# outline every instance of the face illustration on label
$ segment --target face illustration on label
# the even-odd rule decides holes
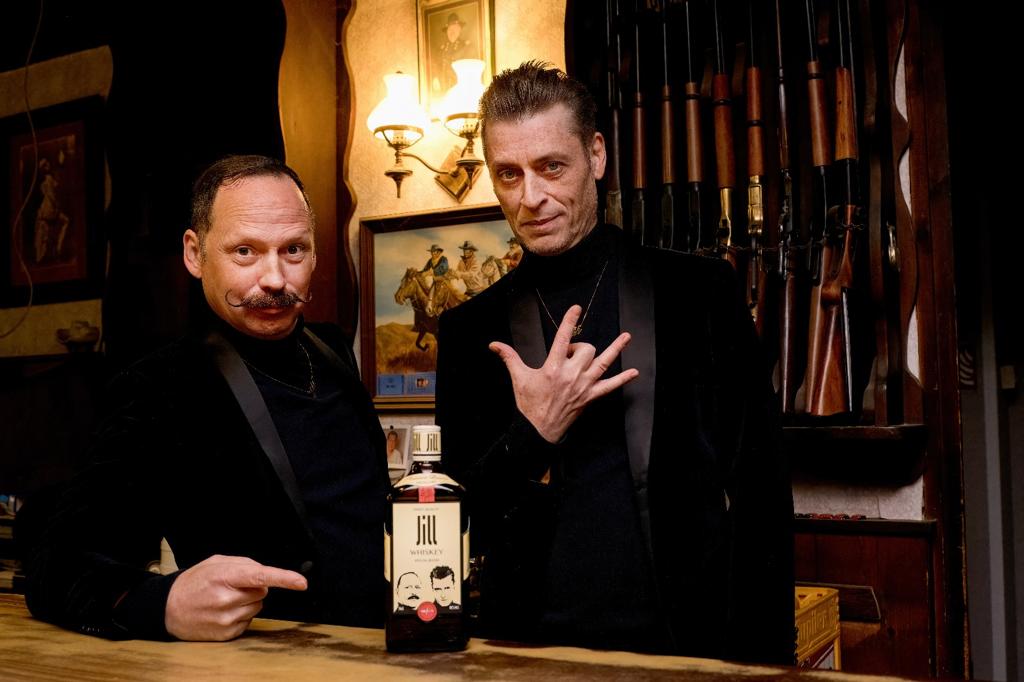
[[[422,600],[423,590],[419,576],[414,572],[408,572],[401,575],[398,580],[396,585],[398,610],[408,610],[417,608]]]
[[[447,566],[437,566],[431,571],[430,578],[436,604],[442,608],[447,608],[452,605],[456,592],[455,578],[453,570]]]
[[[449,575],[447,578],[433,582],[433,589],[436,603],[441,606],[449,606],[453,600],[454,584],[454,576]]]

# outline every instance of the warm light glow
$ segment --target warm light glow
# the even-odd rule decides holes
[[[386,97],[376,106],[367,119],[367,126],[378,138],[387,140],[399,138],[405,146],[413,144],[421,138],[429,124],[429,117],[419,104],[418,100],[416,78],[411,75],[398,72],[384,76],[387,92]]]
[[[485,65],[483,61],[478,59],[463,59],[452,62],[452,67],[457,76],[457,82],[444,97],[437,110],[440,119],[453,134],[459,135],[465,126],[475,128],[478,118],[479,101],[485,89],[482,81]]]
[[[388,95],[376,106],[367,119],[367,126],[375,136],[385,141],[394,150],[394,164],[384,174],[395,182],[397,198],[401,198],[401,184],[414,172],[403,163],[406,158],[414,159],[438,175],[437,183],[457,201],[461,202],[471,189],[484,163],[474,152],[474,141],[479,133],[479,101],[484,91],[482,80],[485,64],[480,60],[457,60],[451,64],[458,80],[441,101],[437,110],[445,127],[451,132],[465,140],[463,151],[454,162],[438,168],[406,149],[421,139],[430,124],[430,119],[418,102],[415,78],[399,72],[384,77]]]

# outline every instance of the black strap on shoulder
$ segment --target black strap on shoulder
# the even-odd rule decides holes
[[[237,350],[219,332],[213,331],[206,336],[205,343],[212,350],[214,359],[220,372],[224,377],[279,479],[308,536],[312,541],[305,505],[299,490],[294,472],[276,427],[258,388]],[[315,343],[320,340],[313,337]]]

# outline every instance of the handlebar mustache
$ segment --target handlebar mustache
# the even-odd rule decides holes
[[[224,298],[227,305],[236,308],[258,309],[291,307],[300,303],[307,304],[312,300],[311,292],[304,298],[293,292],[269,293],[254,293],[235,302],[230,301],[230,292],[226,292]]]

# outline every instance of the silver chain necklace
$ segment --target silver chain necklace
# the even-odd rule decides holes
[[[317,386],[316,385],[313,367],[310,355],[301,341],[297,341],[298,346],[302,352],[305,358],[309,372],[309,378],[308,387],[304,389],[276,378],[260,368],[245,360],[246,365],[255,370],[265,377],[276,383],[297,391],[311,395],[315,395]]]
[[[605,261],[589,301],[578,323],[573,328],[571,339],[576,339],[582,332],[585,321],[594,301],[601,282],[608,265],[610,259]],[[538,288],[535,289],[538,299],[552,324],[557,331],[559,325],[555,320],[542,297]]]

